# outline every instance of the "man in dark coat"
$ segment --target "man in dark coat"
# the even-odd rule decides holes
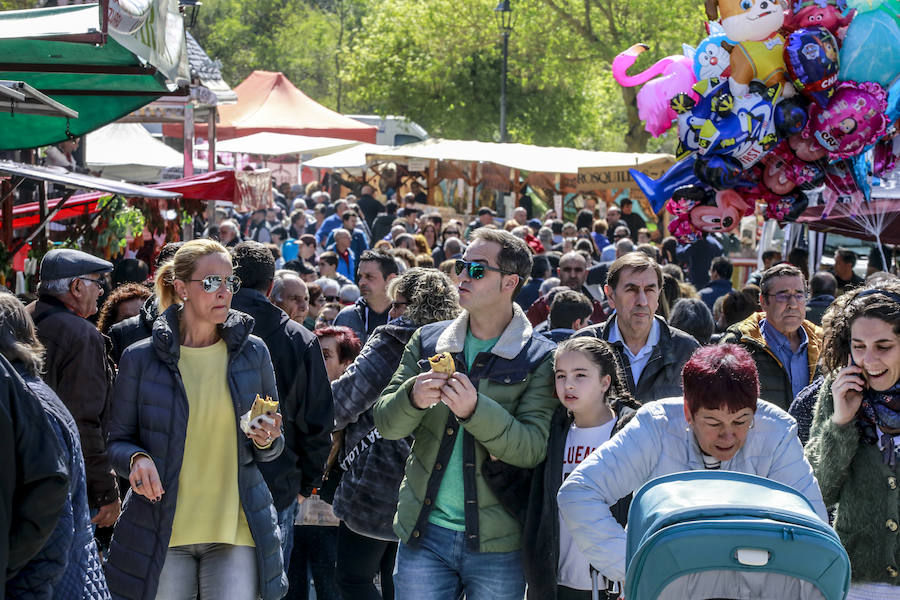
[[[97,300],[104,293],[102,275],[112,270],[112,263],[74,249],[55,249],[46,254],[41,264],[38,300],[28,307],[37,329],[39,339],[46,348],[45,381],[62,400],[74,417],[79,429],[85,463],[89,506],[97,513],[91,521],[99,527],[111,527],[119,516],[120,504],[116,482],[107,453],[107,431],[110,414],[114,366],[109,357],[109,340],[86,319],[97,312]]]
[[[604,288],[610,307],[617,311],[606,322],[579,330],[574,336],[588,335],[606,340],[612,345],[623,368],[629,391],[639,402],[644,403],[682,394],[681,370],[699,344],[693,337],[667,324],[664,320],[655,316],[662,287],[662,272],[655,260],[641,252],[631,252],[617,259],[610,267],[607,282]]]
[[[822,318],[825,312],[834,301],[836,296],[837,286],[836,278],[830,273],[826,271],[821,271],[814,274],[810,282],[810,298],[806,306],[806,319],[811,322],[819,326],[822,326]]]
[[[684,246],[679,246],[675,253],[678,263],[687,263],[690,281],[698,290],[704,288],[708,284],[710,267],[714,258],[723,254],[722,246],[715,238],[706,234],[697,241]]]
[[[385,210],[385,206],[378,200],[374,196],[374,189],[369,185],[364,185],[361,189],[360,197],[356,202],[362,212],[365,221],[371,231],[376,218],[379,214]]]
[[[285,435],[285,449],[274,461],[258,465],[271,491],[283,534],[282,544],[286,571],[293,543],[293,524],[301,501],[311,495],[313,488],[320,486],[324,467],[330,450],[333,421],[333,406],[331,390],[317,337],[299,324],[291,320],[286,313],[269,301],[268,295],[272,287],[275,269],[273,256],[263,244],[247,241],[234,248],[235,274],[242,279],[242,287],[233,297],[232,308],[251,315],[255,322],[253,333],[263,339],[270,352],[275,374]]]
[[[4,458],[4,468],[0,470],[0,572],[5,572],[4,585],[0,585],[0,599],[5,598],[5,582],[17,573],[42,548],[55,527],[66,502],[69,488],[68,474],[56,441],[54,432],[40,404],[5,358],[0,355],[0,453]]]

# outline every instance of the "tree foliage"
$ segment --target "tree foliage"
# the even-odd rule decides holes
[[[225,78],[233,86],[255,69],[280,70],[313,99],[342,112],[406,115],[436,136],[490,141],[499,139],[501,37],[494,20],[495,0],[301,0],[206,0],[194,33],[209,55],[222,61]],[[637,117],[634,88],[621,88],[611,79],[610,60],[636,41],[651,46],[633,70],[641,70],[664,56],[680,53],[681,42],[696,43],[702,36],[703,13],[701,0],[671,0],[666,3],[652,3],[648,0],[511,0],[516,20],[510,39],[507,112],[510,141],[619,151],[670,150],[675,146],[671,135],[651,140]]]

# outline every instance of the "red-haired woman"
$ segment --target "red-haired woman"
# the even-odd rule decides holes
[[[793,418],[773,404],[758,399],[759,384],[755,363],[748,353],[738,345],[727,344],[698,348],[683,368],[683,398],[668,398],[644,404],[621,432],[598,448],[573,471],[563,484],[558,495],[559,509],[572,535],[593,566],[608,579],[623,582],[625,578],[625,531],[611,515],[609,507],[653,478],[686,470],[721,469],[766,477],[794,487],[810,501],[818,514],[827,522],[827,516],[821,493],[809,463],[805,460]]]

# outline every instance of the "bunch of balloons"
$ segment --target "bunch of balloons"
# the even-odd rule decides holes
[[[790,0],[787,8],[778,0],[705,0],[709,35],[695,47],[684,45],[684,55],[666,57],[642,73],[631,76],[626,73],[647,46],[634,45],[613,60],[613,75],[622,86],[644,85],[637,96],[638,113],[650,133],[657,137],[676,124],[679,138],[676,164],[656,181],[633,169],[630,173],[657,213],[664,208],[675,216],[669,229],[683,244],[694,241],[705,232],[730,231],[739,226],[739,215],[751,214],[757,202],[765,204],[767,217],[783,221],[795,219],[807,205],[804,192],[824,185],[826,203],[866,198],[868,177],[884,175],[896,166],[900,144],[894,142],[900,120],[900,0]]]

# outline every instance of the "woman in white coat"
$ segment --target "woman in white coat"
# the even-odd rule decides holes
[[[773,404],[758,399],[759,384],[755,362],[745,350],[734,344],[698,348],[682,370],[684,398],[669,398],[645,404],[621,432],[598,448],[569,475],[558,493],[559,509],[572,536],[595,568],[610,581],[625,581],[625,530],[611,515],[609,507],[656,477],[687,470],[720,469],[762,476],[795,488],[810,501],[818,514],[827,522],[827,515],[818,484],[804,455],[794,419]]]

